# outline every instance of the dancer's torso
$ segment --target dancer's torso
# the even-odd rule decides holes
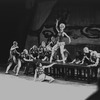
[[[10,50],[12,56],[10,57],[9,62],[12,62],[17,63],[19,58],[20,58],[20,54],[18,53],[16,49],[12,49],[14,50]]]
[[[57,41],[58,42],[63,42],[63,38],[64,36],[63,32],[58,32]]]
[[[38,76],[42,74],[44,74],[44,70],[43,67],[38,67],[37,69],[38,73],[37,71]]]
[[[89,58],[90,58],[91,54],[90,50],[89,53],[88,53],[83,54]]]
[[[92,61],[94,61],[94,64],[96,62],[97,58],[98,57],[91,57]]]
[[[38,50],[36,49],[31,49],[30,52],[31,55],[32,53],[32,56],[37,58],[38,54]]]
[[[17,51],[16,49],[12,50],[11,51],[12,56],[15,56],[17,58],[20,56]]]

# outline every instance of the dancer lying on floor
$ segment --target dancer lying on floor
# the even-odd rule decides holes
[[[54,55],[58,48],[60,48],[60,51],[62,58],[64,64],[65,62],[64,58],[65,60],[63,51],[64,50],[65,42],[64,43],[63,39],[65,35],[69,40],[69,42],[70,44],[71,40],[69,36],[64,32],[65,26],[64,22],[63,24],[62,22],[59,26],[60,30],[58,28],[58,22],[60,21],[56,20],[56,29],[58,33],[57,40],[56,44],[53,46],[50,59],[50,64],[52,62],[53,58]]]
[[[34,82],[37,78],[37,80],[42,82],[42,81],[46,80],[50,82],[48,83],[50,83],[54,81],[54,77],[53,79],[52,77],[47,75],[44,73],[44,69],[47,68],[51,67],[55,64],[57,63],[53,63],[49,65],[45,66],[45,64],[43,67],[42,63],[38,62],[36,65],[37,67],[35,71],[34,80]]]

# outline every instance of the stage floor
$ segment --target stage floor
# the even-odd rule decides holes
[[[20,76],[15,76],[14,73],[13,74],[10,70],[10,74],[5,74],[4,71],[1,71],[0,74],[0,99],[3,100],[84,100],[89,96],[92,94],[97,90],[97,86],[94,84],[89,84],[74,82],[59,80],[55,80],[55,82],[49,84],[48,82],[33,82],[33,76],[26,76],[22,74],[18,75]]]

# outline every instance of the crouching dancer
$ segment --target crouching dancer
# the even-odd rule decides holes
[[[18,68],[21,66],[21,61],[20,61],[20,57],[19,56],[20,56],[20,53],[19,52],[17,52],[17,50],[15,49],[20,48],[18,47],[18,43],[15,41],[13,42],[13,46],[10,48],[10,56],[8,60],[9,61],[9,65],[8,65],[5,73],[7,74],[12,65],[13,65],[13,62],[16,66],[15,66],[15,69],[18,66]],[[16,72],[16,75],[18,75],[18,71]],[[18,70],[18,69],[17,69]]]
[[[50,83],[54,81],[54,77],[53,79],[52,77],[47,75],[44,73],[44,69],[47,68],[51,67],[56,63],[53,63],[49,65],[45,66],[45,64],[43,67],[42,63],[38,62],[37,65],[37,67],[35,71],[34,80],[35,81],[37,77],[37,80],[41,82],[45,80],[48,80],[49,82]]]

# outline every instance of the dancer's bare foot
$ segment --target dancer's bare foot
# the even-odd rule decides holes
[[[15,75],[18,76],[17,72]]]
[[[48,82],[51,83],[56,79],[52,79]]]
[[[17,71],[13,70],[11,70],[15,73]]]
[[[5,74],[8,74],[8,72],[5,72]]]
[[[63,64],[65,64],[65,61],[63,61]]]

